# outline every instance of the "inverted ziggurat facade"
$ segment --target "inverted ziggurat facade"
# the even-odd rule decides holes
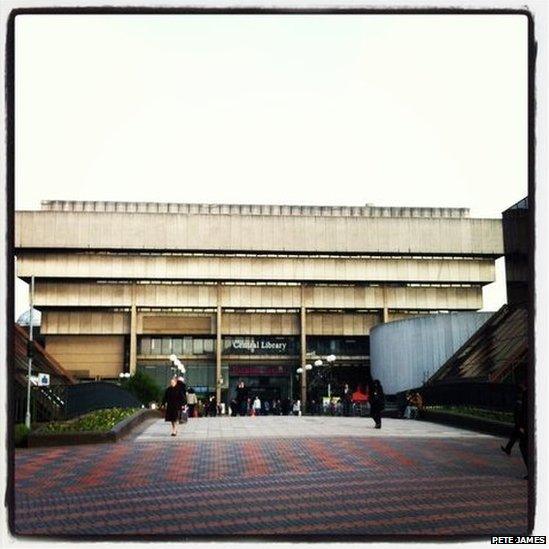
[[[225,401],[240,379],[267,397],[307,396],[308,371],[296,376],[297,368],[330,354],[336,357],[333,369],[340,378],[360,383],[369,371],[369,330],[377,324],[420,314],[479,310],[482,306],[482,286],[495,281],[495,260],[503,254],[501,219],[470,218],[468,209],[434,208],[182,204],[111,202],[43,201],[41,210],[16,212],[15,242],[18,278],[35,280],[34,304],[42,313],[41,332],[48,352],[79,379],[115,379],[122,373],[144,369],[157,377],[174,353],[186,366],[188,383],[203,392],[214,392]]]

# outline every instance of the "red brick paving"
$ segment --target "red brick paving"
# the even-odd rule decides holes
[[[176,443],[124,441],[117,444],[16,451],[16,533],[41,536],[168,535],[245,536],[350,535],[366,536],[408,535],[477,536],[526,534],[527,490],[523,465],[517,455],[508,458],[499,451],[500,440],[489,438],[459,439],[433,439],[386,437],[382,439],[341,437],[337,438],[268,439],[186,442],[182,439]]]

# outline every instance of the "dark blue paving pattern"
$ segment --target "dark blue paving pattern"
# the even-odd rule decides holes
[[[116,444],[25,450],[16,452],[16,534],[69,536],[76,535],[251,535],[255,536],[308,535],[407,535],[442,536],[525,534],[526,530],[527,485],[523,479],[524,467],[517,455],[509,458],[501,453],[498,440],[490,438],[423,439],[419,438],[340,438],[270,439],[166,443],[127,441]]]

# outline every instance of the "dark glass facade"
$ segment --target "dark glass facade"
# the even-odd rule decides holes
[[[138,340],[138,354],[142,356],[168,356],[172,354],[179,356],[214,356],[216,351],[216,337],[192,336],[175,336],[171,337],[161,336],[141,336]],[[222,354],[227,355],[269,356],[299,356],[300,350],[300,342],[298,337],[278,336],[224,336]],[[344,336],[307,336],[307,352],[316,352],[318,356],[333,354],[337,356],[369,356],[369,336],[348,337]]]
[[[319,356],[332,354],[336,356],[369,356],[369,336],[355,336],[351,337],[345,336],[307,336],[307,352],[314,352]]]

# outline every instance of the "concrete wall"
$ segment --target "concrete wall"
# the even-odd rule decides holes
[[[123,336],[79,335],[64,336],[59,335],[57,336],[46,336],[46,351],[50,354],[66,369],[77,377],[93,377],[97,376],[109,378],[116,378],[123,369],[124,353],[124,340]]]
[[[430,315],[379,325],[371,329],[370,338],[371,373],[374,379],[380,380],[387,394],[394,394],[401,391],[420,386],[490,317],[492,313],[463,312],[458,313]]]
[[[15,216],[15,248],[24,249],[139,250],[232,251],[283,252],[294,253],[305,252],[332,253],[475,255],[501,256],[503,252],[501,219],[441,218],[384,218],[293,216],[215,215],[138,214],[50,211],[18,211]]]
[[[27,279],[31,276],[57,279],[62,278],[120,279],[219,280],[272,281],[323,281],[447,283],[472,283],[485,284],[495,281],[495,262],[490,259],[435,259],[338,257],[340,258],[308,257],[227,257],[140,255],[63,253],[27,253],[19,253],[17,264],[17,276]]]
[[[235,285],[222,285],[219,298],[221,307],[248,308],[297,308],[302,305],[308,308],[327,309],[411,309],[437,310],[456,309],[474,310],[482,308],[482,287],[394,287],[368,286],[309,286],[305,288],[302,304],[302,288],[297,285],[284,286],[272,285]],[[36,281],[35,286],[35,307],[130,307],[134,301],[138,307],[178,307],[211,308],[218,306],[218,290],[216,285],[166,284],[98,284],[94,282],[53,282]]]

